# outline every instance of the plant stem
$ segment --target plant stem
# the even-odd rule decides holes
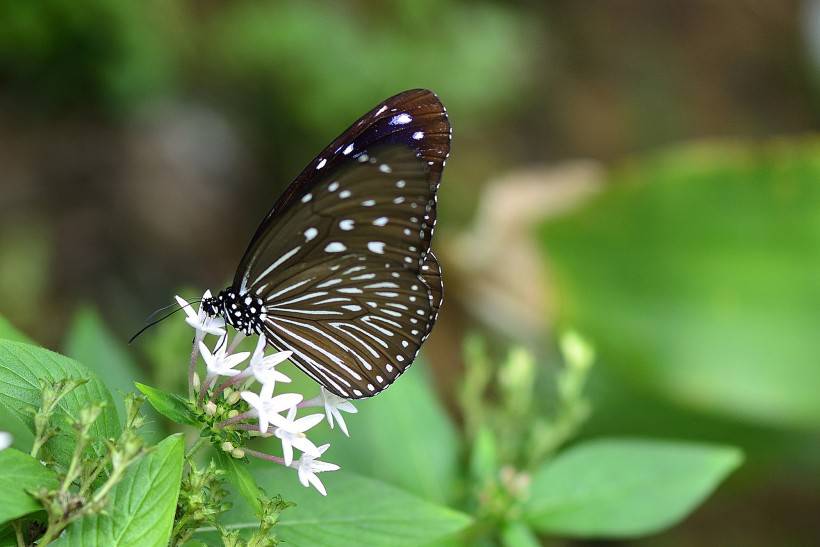
[[[26,547],[26,543],[24,537],[20,520],[16,520],[12,522],[15,533],[17,544],[18,547]]]

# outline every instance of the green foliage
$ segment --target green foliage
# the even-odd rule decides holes
[[[76,418],[80,410],[93,401],[107,403],[101,415],[92,428],[92,435],[98,439],[116,438],[120,432],[120,423],[110,394],[104,385],[92,372],[73,360],[45,349],[22,343],[5,340],[0,340],[0,403],[13,413],[34,432],[33,415],[31,411],[39,405],[42,387],[40,382],[72,378],[89,378],[88,382],[69,393],[59,404],[60,413],[66,417]],[[68,462],[74,446],[74,438],[58,435],[46,446],[56,459],[64,463]]]
[[[247,462],[236,459],[229,454],[223,451],[217,451],[217,458],[219,465],[226,473],[227,478],[234,488],[242,497],[257,517],[261,515],[261,506],[260,501],[262,494],[254,478],[251,474],[248,468]]]
[[[13,448],[0,451],[0,507],[0,524],[6,523],[11,520],[33,512],[42,510],[42,505],[28,493],[41,487],[54,488],[58,485],[57,475],[34,458]]]
[[[576,326],[595,339],[602,358],[629,382],[691,407],[766,424],[820,426],[820,402],[814,386],[820,385],[820,369],[816,365],[819,338],[813,334],[820,319],[819,259],[820,241],[820,195],[816,182],[820,174],[820,144],[811,141],[757,145],[711,145],[677,149],[631,165],[617,173],[601,197],[585,208],[544,225],[541,236],[558,289],[561,320]]]
[[[421,499],[385,484],[358,476],[351,472],[322,474],[321,478],[332,494],[325,498],[299,484],[294,471],[270,464],[254,464],[253,475],[264,490],[281,492],[283,496],[297,505],[282,513],[276,528],[277,536],[290,545],[325,545],[339,547],[367,545],[372,546],[416,546],[444,538],[465,529],[472,522],[466,515]],[[229,527],[240,529],[258,522],[255,517],[239,509],[231,512],[226,519]]]
[[[191,410],[187,400],[173,393],[168,393],[150,386],[136,382],[135,385],[146,397],[148,401],[156,411],[177,424],[197,426],[200,424],[195,415]]]
[[[70,525],[63,536],[54,545],[65,546],[152,545],[159,546],[167,545],[173,524],[183,465],[184,442],[182,435],[173,435],[158,444],[152,452],[130,468],[122,481],[110,493],[111,508],[107,513],[86,517]]]
[[[568,450],[543,466],[535,473],[531,486],[531,496],[524,509],[526,519],[539,531],[557,535],[583,537],[635,537],[657,532],[675,524],[697,507],[742,460],[740,452],[734,448],[678,442],[635,440],[601,440],[584,443]]]
[[[27,452],[31,449],[34,439],[33,432],[28,424],[16,413],[12,411],[3,404],[0,404],[0,426],[2,430],[11,434],[13,438],[13,442],[12,446],[23,452]]]
[[[77,312],[72,322],[64,344],[66,355],[82,363],[96,373],[101,378],[112,393],[128,393],[132,391],[134,379],[142,379],[142,375],[130,355],[126,353],[105,326],[97,313],[91,308],[84,307]],[[118,411],[123,415],[124,409],[121,397],[114,397]]]
[[[26,100],[38,100],[47,106],[60,107],[94,104],[117,111],[133,107],[146,99],[170,88],[175,51],[169,40],[167,24],[170,20],[169,5],[152,2],[131,2],[119,0],[85,0],[80,10],[72,0],[46,0],[35,2],[13,0],[0,4],[0,74],[11,89],[18,89]]]
[[[350,418],[353,440],[346,442],[340,438],[334,444],[334,461],[346,469],[381,479],[432,501],[441,502],[451,501],[455,485],[460,447],[458,436],[451,421],[431,390],[421,363],[417,363],[392,387],[373,399],[358,404],[359,412]]]
[[[531,52],[526,49],[527,22],[502,5],[484,2],[467,4],[452,1],[404,0],[387,9],[363,13],[359,10],[313,2],[238,3],[217,14],[209,31],[212,54],[227,81],[234,82],[235,90],[254,90],[254,111],[269,112],[273,97],[303,131],[323,135],[329,126],[340,127],[351,121],[351,105],[367,105],[402,90],[417,87],[431,87],[446,97],[451,110],[462,113],[464,123],[470,124],[472,116],[488,112],[490,106],[512,101],[526,78]],[[425,9],[435,10],[436,16],[431,18]]]

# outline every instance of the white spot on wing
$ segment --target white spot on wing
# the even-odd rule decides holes
[[[339,186],[339,183],[334,181],[330,185],[329,183],[328,190],[331,192],[333,192],[337,190]]]
[[[377,226],[384,226],[388,223],[388,218],[383,216],[378,218],[373,221],[373,224]]]
[[[385,242],[370,241],[372,242],[368,242],[368,249],[372,252],[380,254],[384,253]]]
[[[332,253],[339,252],[343,252],[347,250],[346,246],[340,242],[330,242],[325,248],[325,252]]]
[[[393,116],[389,122],[388,121],[389,125],[404,125],[412,121],[412,116],[406,113],[402,113],[397,115]]]
[[[412,138],[415,140],[420,140],[424,137],[424,133],[421,131],[417,131],[412,134]]]
[[[342,230],[347,231],[351,231],[354,227],[354,221],[351,219],[344,219],[339,222],[339,226]]]
[[[327,161],[325,158],[321,159],[317,165],[316,169],[318,170],[323,168],[326,165]]]
[[[304,235],[306,239],[306,241],[310,241],[315,238],[318,234],[318,230],[314,227],[309,227],[311,228],[306,229],[304,233]]]
[[[312,195],[313,194],[309,193],[303,196],[301,200],[303,204],[308,202],[312,199]]]
[[[352,143],[351,143],[342,151],[343,155],[348,155],[352,152],[354,148],[354,144]]]

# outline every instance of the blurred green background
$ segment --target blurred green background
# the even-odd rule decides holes
[[[166,304],[182,286],[194,297],[206,286],[217,290],[229,279],[253,230],[280,191],[324,145],[379,100],[406,88],[427,87],[438,93],[450,112],[455,138],[441,189],[436,248],[447,278],[447,301],[424,355],[442,405],[460,423],[454,396],[465,368],[460,349],[466,331],[480,331],[499,354],[511,343],[524,343],[549,363],[557,327],[575,327],[596,345],[600,359],[591,381],[593,412],[582,436],[631,435],[713,441],[741,446],[748,456],[745,466],[688,520],[664,534],[630,544],[653,546],[714,545],[812,545],[820,539],[820,336],[820,142],[814,133],[820,120],[820,1],[756,1],[474,2],[449,0],[357,1],[345,3],[233,1],[7,0],[0,7],[0,313],[35,339],[103,369],[116,358],[118,375],[105,378],[114,388],[128,389],[134,377],[171,390],[183,383],[188,332],[181,323],[166,323],[129,348],[123,344],[152,310]],[[100,334],[106,332],[106,352],[99,354]]]

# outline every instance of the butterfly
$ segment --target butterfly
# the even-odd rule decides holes
[[[309,376],[337,396],[353,399],[370,397],[384,390],[411,365],[435,324],[443,298],[442,272],[430,246],[436,222],[437,192],[450,147],[451,129],[445,108],[434,93],[418,88],[389,97],[360,118],[324,149],[290,184],[261,222],[242,257],[231,285],[201,304],[209,317],[221,316],[240,333],[263,335],[274,349],[292,351],[292,361]]]

